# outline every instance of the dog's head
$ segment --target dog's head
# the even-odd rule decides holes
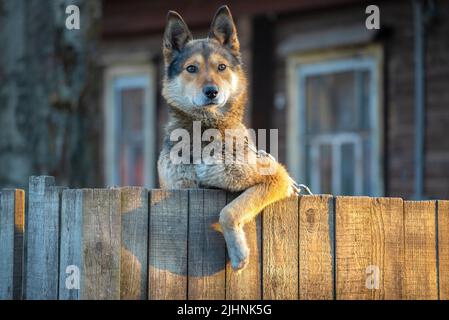
[[[173,11],[168,12],[167,24],[163,42],[163,52],[166,71],[163,86],[163,96],[171,106],[182,110],[188,113],[194,113],[195,111],[214,110],[221,108],[239,97],[244,89],[246,82],[241,65],[240,51],[236,28],[229,10],[227,6],[222,6],[216,13],[210,28],[208,38],[194,40],[187,26],[179,14]]]

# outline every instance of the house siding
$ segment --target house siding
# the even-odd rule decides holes
[[[381,36],[378,41],[383,45],[385,54],[384,79],[384,145],[385,161],[384,165],[385,195],[412,198],[414,190],[414,139],[415,135],[414,98],[414,42],[413,9],[409,1],[393,2],[379,2],[381,25]],[[449,139],[445,138],[449,131],[449,95],[448,91],[449,75],[449,2],[437,1],[438,19],[430,25],[426,37],[426,119],[425,142],[425,177],[424,196],[430,198],[449,198]],[[276,32],[276,47],[295,34],[342,27],[365,22],[365,5],[355,5],[335,10],[293,14],[278,17],[275,24]],[[280,109],[273,108],[274,112],[272,127],[279,129],[280,151],[280,161],[285,161],[288,150],[286,148],[286,108]],[[286,58],[278,55],[276,65],[276,82],[275,90],[277,94],[286,96]]]

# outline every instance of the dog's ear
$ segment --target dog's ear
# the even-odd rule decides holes
[[[214,38],[220,42],[224,46],[238,53],[240,49],[240,47],[237,35],[237,31],[230,11],[228,6],[224,5],[219,8],[214,17],[209,33],[209,38]]]
[[[167,17],[167,22],[164,34],[163,45],[163,53],[166,61],[171,61],[174,53],[179,52],[183,49],[187,42],[193,39],[192,35],[183,19],[177,12],[173,11],[169,11]]]

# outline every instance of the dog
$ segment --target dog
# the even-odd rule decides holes
[[[247,266],[249,259],[249,251],[243,227],[248,222],[255,218],[258,213],[270,204],[294,194],[294,189],[291,178],[284,167],[271,157],[257,157],[255,162],[234,162],[218,161],[214,163],[195,162],[185,163],[174,163],[172,150],[177,143],[171,139],[171,133],[180,128],[193,135],[195,121],[201,123],[201,132],[212,128],[221,133],[222,137],[226,135],[226,130],[247,130],[242,122],[247,98],[247,79],[243,68],[237,31],[230,11],[227,6],[221,6],[213,18],[208,37],[203,39],[194,39],[182,17],[174,11],[169,11],[163,41],[163,55],[165,67],[162,94],[168,105],[170,119],[167,125],[163,146],[158,161],[158,172],[161,188],[166,189],[199,188],[218,188],[233,192],[242,192],[239,196],[223,208],[219,214],[218,229],[224,236],[231,265],[236,272],[242,270]],[[273,169],[269,175],[261,171],[268,163]],[[243,152],[247,157],[251,151],[245,146]],[[193,148],[193,141],[187,144],[188,149]],[[235,155],[236,150],[233,145],[231,149]],[[223,155],[217,152],[219,159]]]

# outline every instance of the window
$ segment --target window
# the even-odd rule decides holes
[[[381,144],[381,126],[380,89],[378,84],[380,65],[380,51],[371,49],[343,53],[291,58],[289,63],[290,71],[290,90],[291,104],[289,112],[289,168],[298,180],[309,185],[314,193],[327,193],[337,195],[362,195],[379,196],[383,194]]]
[[[155,164],[157,160],[155,146],[156,129],[154,111],[153,94],[154,80],[150,67],[145,65],[132,67],[116,67],[108,69],[106,73],[105,100],[104,110],[106,123],[105,130],[105,172],[107,184],[121,186],[123,185],[155,187]]]

